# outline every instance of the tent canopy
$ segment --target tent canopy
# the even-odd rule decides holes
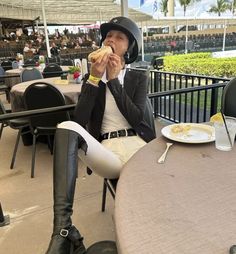
[[[164,18],[153,19],[146,22],[145,25],[150,26],[158,26],[162,27],[167,26],[172,26],[187,25],[185,24],[192,25],[199,25],[210,24],[214,25],[221,24],[231,25],[236,24],[236,17],[199,17],[162,17]]]
[[[116,16],[121,16],[121,7],[118,3],[117,5],[114,0],[99,0],[101,1],[93,0],[44,0],[45,11],[48,24],[87,24],[94,23],[97,21],[107,21]],[[5,18],[9,18],[27,20],[34,20],[38,17],[40,17],[40,22],[42,22],[42,13],[41,0],[1,0],[0,7],[0,17]],[[130,18],[137,22],[147,21],[152,19],[152,16],[129,8],[128,13]]]

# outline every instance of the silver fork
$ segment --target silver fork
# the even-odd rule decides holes
[[[167,141],[166,146],[166,148],[164,152],[160,157],[158,160],[158,163],[164,163],[167,153],[169,149],[173,144],[174,143],[168,143]]]

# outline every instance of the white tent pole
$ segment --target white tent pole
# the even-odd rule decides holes
[[[102,22],[102,18],[101,9],[99,9],[99,21],[101,27]]]
[[[121,15],[125,17],[128,17],[128,0],[121,0]]]
[[[187,49],[188,43],[188,20],[186,20],[186,33],[185,46],[185,54],[189,53],[188,52],[188,47]]]
[[[42,12],[44,26],[44,30],[45,34],[46,42],[47,53],[48,57],[51,57],[50,47],[49,45],[49,41],[47,29],[46,17],[45,12],[44,0],[41,0]]]
[[[39,29],[38,25],[39,21],[37,19],[36,22],[36,29],[39,35]]]
[[[225,19],[224,24],[224,28],[223,41],[222,51],[225,51],[225,47],[226,33],[227,28],[226,21]]]

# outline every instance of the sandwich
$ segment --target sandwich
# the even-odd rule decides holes
[[[109,46],[105,46],[95,51],[91,52],[88,56],[88,61],[90,62],[94,62],[101,56],[105,55],[106,53],[110,54],[114,52],[113,51],[111,47]]]

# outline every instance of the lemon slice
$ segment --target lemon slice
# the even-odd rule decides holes
[[[220,113],[218,113],[216,114],[212,116],[211,115],[210,122],[214,122],[212,123],[217,122],[223,122],[222,114]]]

